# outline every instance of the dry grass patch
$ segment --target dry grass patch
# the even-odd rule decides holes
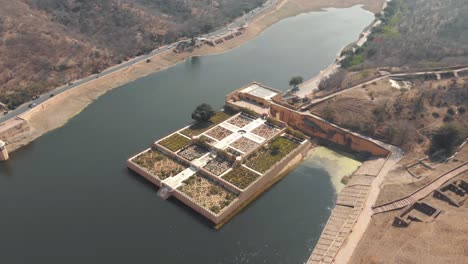
[[[220,126],[217,126],[206,133],[206,135],[207,135],[218,140],[221,140],[228,136],[232,134],[233,132]]]
[[[191,145],[184,149],[179,152],[178,155],[181,156],[190,161],[197,159],[203,156],[210,151],[207,150],[207,149],[201,146],[197,145]]]
[[[266,125],[262,125],[254,129],[252,132],[253,133],[268,140],[269,139],[275,136],[279,131],[279,130],[272,126],[268,125],[264,124]]]
[[[218,176],[222,174],[232,167],[233,163],[230,161],[222,157],[219,156],[214,159],[208,162],[203,168]]]
[[[241,189],[245,189],[260,176],[259,174],[255,173],[248,169],[243,167],[238,167],[233,170],[224,176],[222,178],[228,181]]]
[[[177,189],[193,199],[197,204],[207,209],[216,214],[217,214],[224,208],[230,204],[233,200],[237,198],[237,194],[231,192],[225,188],[214,182],[198,174],[196,174],[183,182],[183,185]]]
[[[192,125],[188,128],[180,132],[183,134],[189,137],[199,135],[213,127],[218,124],[226,120],[231,117],[229,115],[223,112],[219,111],[214,116],[210,118],[210,121],[202,123],[198,122]]]
[[[242,128],[247,125],[251,123],[253,120],[249,118],[242,115],[240,115],[238,116],[233,118],[228,121],[228,123],[229,123],[236,126],[240,128]]]
[[[245,137],[241,137],[233,143],[232,142],[231,147],[233,147],[245,153],[247,153],[253,150],[259,146],[259,144]]]
[[[189,139],[183,136],[176,133],[169,137],[159,142],[159,144],[165,147],[174,152],[188,145],[190,141]]]
[[[145,169],[153,175],[162,180],[176,175],[187,168],[176,161],[165,155],[157,150],[152,149],[134,158],[133,160],[136,164]]]
[[[264,173],[267,171],[289,153],[300,145],[290,139],[283,137],[279,137],[273,140],[269,144],[258,151],[249,156],[246,162],[247,166],[259,172]]]

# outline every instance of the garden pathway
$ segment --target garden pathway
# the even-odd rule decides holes
[[[173,189],[177,189],[182,183],[182,182],[186,180],[195,174],[198,170],[191,167],[189,168],[188,168],[176,175],[172,177],[170,177],[163,181],[163,183]]]

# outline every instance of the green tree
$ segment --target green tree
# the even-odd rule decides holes
[[[271,154],[274,156],[279,154],[281,149],[280,146],[276,145],[273,145],[271,148]]]
[[[432,159],[441,159],[448,157],[452,155],[457,145],[461,144],[464,138],[463,133],[460,129],[453,125],[445,125],[440,128],[434,132],[433,132],[431,140],[431,145],[429,150],[429,154]]]
[[[289,82],[289,86],[292,86],[293,88],[293,90],[297,90],[299,85],[303,83],[303,77],[299,76],[295,76],[294,78],[293,76]]]
[[[212,116],[215,115],[215,111],[213,109],[209,104],[203,103],[196,107],[191,116],[192,118],[193,119],[199,122],[205,122],[209,121]]]

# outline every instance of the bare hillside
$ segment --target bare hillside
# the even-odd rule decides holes
[[[170,43],[183,36],[195,36],[221,26],[262,4],[265,0],[170,0],[89,0],[85,1],[71,0],[0,0],[0,37],[0,101],[13,108],[28,100],[33,96],[67,82],[94,73],[136,55],[147,52],[161,45]]]
[[[369,37],[369,41],[362,47],[357,49],[343,62],[343,66],[352,70],[359,70],[365,68],[388,67],[413,68],[425,68],[464,65],[468,64],[468,6],[465,0],[392,0],[382,14],[376,15],[382,20],[382,24],[375,28]]]

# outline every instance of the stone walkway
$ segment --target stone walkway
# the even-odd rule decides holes
[[[369,181],[369,176],[361,175],[355,175],[352,179],[356,184],[350,184],[342,190],[338,197],[336,206],[333,210],[331,215],[318,242],[313,251],[307,263],[309,264],[326,263],[332,263],[335,257],[352,228],[358,217],[363,207],[370,190],[372,181]]]
[[[445,183],[460,174],[468,170],[468,163],[464,163],[464,164],[445,173],[421,188],[415,192],[409,195],[395,201],[378,206],[373,207],[374,214],[382,213],[399,209],[409,205],[427,196],[434,191],[439,188]]]
[[[389,150],[392,154],[386,159],[377,159],[363,164],[354,174],[345,188],[338,197],[336,207],[334,208],[321,236],[310,257],[307,264],[330,263],[346,263],[349,259],[355,247],[362,236],[372,216],[371,205],[374,204],[379,192],[379,187],[382,183],[384,177],[388,172],[402,157],[402,153],[400,149],[390,145],[375,141],[379,145]]]

